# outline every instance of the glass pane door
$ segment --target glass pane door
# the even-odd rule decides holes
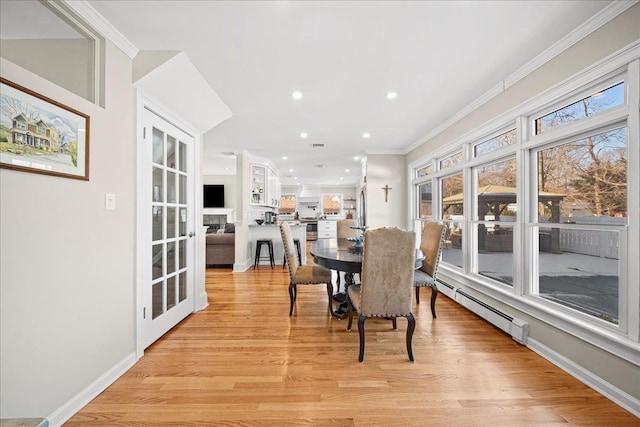
[[[150,191],[144,191],[148,198],[145,210],[152,213],[149,223],[151,228],[147,242],[149,259],[147,280],[141,285],[147,287],[145,305],[143,309],[143,334],[145,346],[149,345],[181,320],[189,313],[193,311],[193,270],[192,263],[194,246],[193,231],[193,167],[194,161],[188,157],[193,151],[193,138],[146,110],[144,143],[148,154],[148,172],[151,180]]]

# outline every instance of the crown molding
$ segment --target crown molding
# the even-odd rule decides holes
[[[500,93],[504,91],[504,81],[502,81],[469,104],[453,116],[435,128],[423,137],[413,143],[404,150],[404,154],[408,154],[408,153],[422,145],[429,140],[454,124],[470,113],[478,108]]]
[[[530,74],[601,27],[605,24],[636,4],[640,0],[615,0],[560,40],[548,48],[539,55],[508,76],[484,94],[468,105],[462,110],[407,147],[404,151],[406,155],[449,127],[505,90]]]
[[[548,48],[539,55],[506,78],[504,80],[505,89],[513,85],[545,64],[598,29],[605,24],[619,15],[638,2],[638,0],[626,1],[622,0],[618,0],[611,3],[571,32],[566,36]]]
[[[85,0],[63,0],[63,3],[85,21],[93,28],[108,40],[114,44],[126,54],[129,58],[133,59],[140,50],[132,43],[108,21],[92,6]]]

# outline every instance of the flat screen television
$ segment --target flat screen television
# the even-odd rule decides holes
[[[204,185],[203,192],[203,208],[224,208],[224,185]]]

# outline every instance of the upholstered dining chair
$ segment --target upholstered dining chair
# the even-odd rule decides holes
[[[290,303],[290,311],[289,315],[292,316],[294,306],[297,296],[297,285],[320,284],[326,284],[328,297],[328,310],[330,316],[332,311],[332,300],[333,288],[331,275],[331,271],[323,267],[314,265],[308,266],[301,266],[298,261],[296,254],[292,232],[289,224],[285,222],[281,222],[280,228],[290,281],[289,287]]]
[[[379,228],[365,233],[360,285],[352,285],[347,288],[348,314],[348,323],[347,330],[351,330],[353,311],[358,311],[359,350],[359,362],[364,361],[365,333],[365,320],[369,317],[390,318],[393,323],[393,328],[397,329],[396,317],[406,317],[408,321],[406,336],[406,344],[408,356],[410,361],[414,360],[412,349],[412,339],[415,326],[415,321],[412,311],[412,289],[414,270],[415,244],[415,233],[394,228]]]
[[[343,220],[339,220],[336,222],[337,238],[358,237],[358,230],[350,228],[353,226],[358,226],[358,221],[354,219],[345,219]]]
[[[439,262],[446,229],[442,223],[436,222],[427,222],[422,233],[420,248],[425,257],[420,268],[415,271],[414,282],[416,301],[419,305],[420,300],[419,297],[420,288],[427,286],[431,288],[431,307],[432,317],[436,318],[435,304],[438,293],[436,280]]]

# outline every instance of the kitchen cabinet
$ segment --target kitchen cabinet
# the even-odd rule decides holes
[[[281,185],[280,180],[278,176],[272,169],[267,167],[267,183],[268,181],[267,190],[267,196],[266,205],[274,207],[279,207],[281,202]]]
[[[337,238],[337,224],[335,220],[318,220],[317,232],[318,234],[318,239],[322,239],[326,238],[330,239],[333,238],[333,239]]]
[[[251,164],[250,171],[251,169],[251,174],[250,178],[251,182],[251,196],[250,203],[256,205],[265,205],[267,195],[266,191],[267,185],[267,167],[263,165]]]
[[[281,194],[281,184],[280,179],[276,173],[268,166],[256,163],[252,163],[250,168],[251,172],[250,175],[251,185],[250,204],[255,205],[274,207],[279,207],[281,202],[280,200]]]

